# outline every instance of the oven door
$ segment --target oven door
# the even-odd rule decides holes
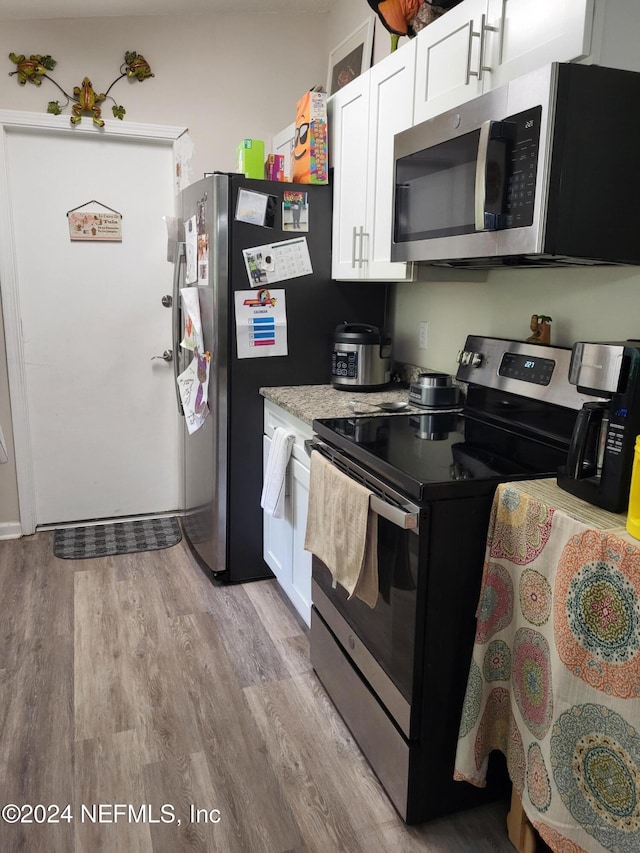
[[[359,472],[355,477],[377,494],[371,508],[378,513],[378,569],[379,595],[374,609],[353,596],[350,600],[344,588],[334,584],[330,570],[314,555],[312,562],[312,599],[314,608],[404,735],[409,739],[417,737],[419,721],[412,711],[416,704],[416,692],[421,686],[415,673],[422,672],[424,652],[423,646],[426,574],[421,568],[426,561],[426,552],[420,530],[428,529],[428,510],[411,503],[406,498],[367,473],[366,478],[361,475],[362,469],[357,466]]]

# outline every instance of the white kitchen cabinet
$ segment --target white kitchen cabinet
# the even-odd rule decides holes
[[[416,47],[416,68],[414,118],[413,123],[417,124],[482,93],[482,80],[472,73],[477,69],[479,61],[479,39],[474,35],[487,8],[487,0],[465,0],[420,31],[415,39]]]
[[[533,6],[529,0],[488,0],[487,24],[495,28],[495,32],[488,31],[488,48],[485,52],[486,65],[492,70],[486,71],[489,88],[495,88],[538,67],[554,61],[576,61],[585,57],[591,52],[591,43],[594,0],[537,0]]]
[[[356,246],[363,230],[366,216],[366,195],[369,103],[369,74],[363,74],[333,96],[331,103],[330,142],[334,185],[332,239],[332,277],[336,279],[357,279],[363,277],[362,264],[358,265],[356,258]]]
[[[390,262],[392,225],[393,155],[393,136],[413,123],[413,88],[415,76],[415,44],[413,40],[393,53],[334,95],[331,100],[331,160],[334,171],[334,206],[332,260],[332,277],[339,280],[401,281],[407,279],[407,264]]]
[[[304,441],[311,438],[313,434],[312,428],[280,407],[266,400],[264,406],[263,469],[265,471],[272,437],[277,426],[293,431],[295,437],[287,472],[284,517],[278,518],[263,514],[263,554],[265,561],[276,577],[283,590],[307,625],[310,625],[311,603],[311,554],[304,549],[308,502],[310,461],[304,447]]]
[[[416,38],[416,80],[414,114],[414,124],[421,122],[552,61],[576,61],[588,56],[592,48],[592,28],[595,0],[506,0],[465,0],[423,29]]]

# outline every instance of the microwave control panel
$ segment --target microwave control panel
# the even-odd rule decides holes
[[[538,106],[509,117],[505,121],[515,125],[515,137],[511,150],[506,200],[507,228],[513,228],[533,225],[534,205],[542,111],[542,107]]]

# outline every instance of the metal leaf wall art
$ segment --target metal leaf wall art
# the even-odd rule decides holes
[[[50,55],[31,54],[28,58],[23,54],[10,53],[9,58],[17,68],[10,72],[8,76],[16,76],[20,85],[30,82],[37,86],[41,85],[44,78],[57,87],[67,100],[61,105],[58,100],[48,102],[47,112],[58,116],[70,103],[72,113],[70,120],[73,125],[79,123],[85,114],[91,116],[94,124],[99,127],[103,127],[105,123],[102,117],[102,103],[108,99],[113,101],[112,112],[114,117],[122,120],[126,112],[124,106],[118,104],[109,93],[115,84],[124,77],[142,82],[154,75],[149,64],[142,55],[134,51],[127,51],[124,56],[124,61],[120,67],[120,73],[103,94],[95,90],[89,77],[85,77],[80,85],[73,87],[72,94],[68,94],[50,75],[57,63]]]

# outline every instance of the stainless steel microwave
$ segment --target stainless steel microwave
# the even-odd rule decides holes
[[[395,136],[392,260],[465,267],[574,265],[579,264],[640,264],[640,73],[589,65],[552,63]]]

